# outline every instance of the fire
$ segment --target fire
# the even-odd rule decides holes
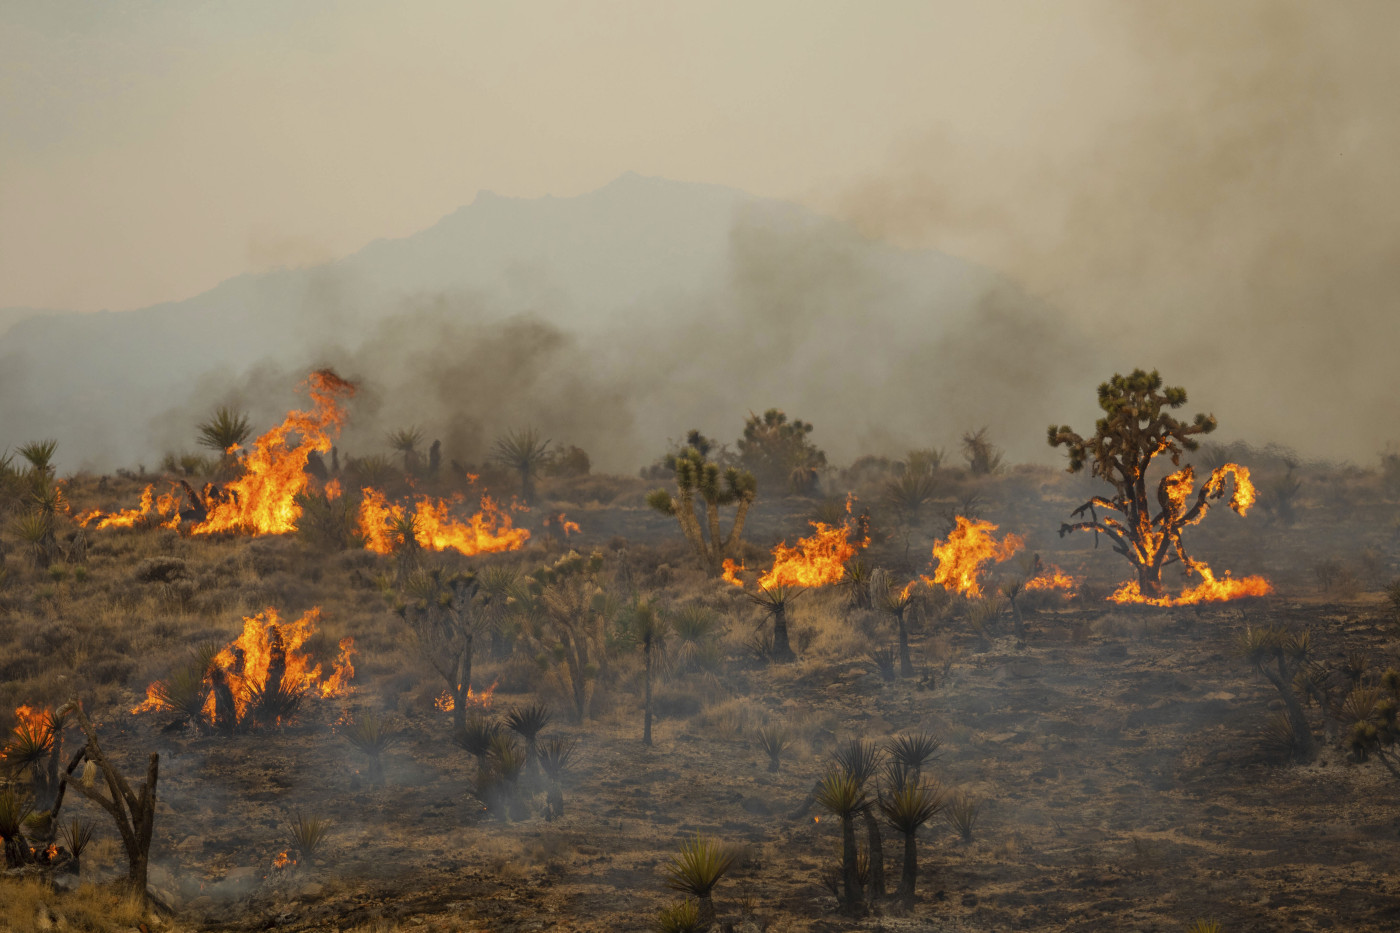
[[[219,692],[226,688],[232,700],[236,722],[242,722],[257,692],[281,686],[284,691],[326,698],[344,696],[351,692],[350,680],[354,677],[353,657],[356,652],[353,637],[342,638],[329,676],[303,652],[303,646],[318,631],[320,607],[313,607],[295,622],[283,622],[275,608],[270,607],[263,612],[245,619],[242,634],[215,656],[206,675],[206,682],[212,690],[202,710],[208,722],[216,723]],[[145,701],[133,709],[134,713],[168,708],[161,696],[161,685],[153,683],[148,687]]]
[[[494,682],[488,689],[478,693],[474,691],[469,687],[464,702],[464,708],[485,710],[490,709],[493,701],[493,695],[498,682]],[[442,694],[434,700],[434,705],[439,711],[450,712],[455,709],[455,701],[450,691],[444,690]]]
[[[922,578],[928,586],[942,585],[946,590],[972,598],[981,598],[980,568],[987,562],[1000,563],[1010,558],[1024,546],[1023,538],[1009,532],[999,543],[993,535],[999,526],[984,520],[971,520],[957,515],[956,526],[946,541],[936,541],[931,554],[939,561],[934,576]]]
[[[258,534],[282,534],[295,531],[302,511],[295,498],[308,487],[309,477],[305,470],[309,454],[328,452],[347,415],[340,402],[354,394],[355,386],[326,369],[312,374],[306,383],[314,407],[309,411],[291,411],[282,423],[257,439],[251,452],[241,460],[242,475],[228,484],[220,500],[208,503],[208,517],[192,529],[192,533],[203,534],[221,531],[237,531]]]
[[[40,746],[47,750],[51,749],[58,730],[51,710],[34,708],[27,705],[22,705],[15,709],[15,723],[12,734],[20,741],[21,746],[30,745]],[[0,749],[0,758],[8,757],[10,753],[7,749]]]
[[[483,495],[480,500],[481,510],[463,522],[450,515],[451,506],[461,501],[461,495],[445,500],[421,495],[413,506],[413,537],[421,547],[439,551],[453,548],[465,555],[519,550],[531,536],[527,529],[515,527],[509,513],[500,509],[489,495]],[[366,549],[381,554],[391,554],[396,544],[394,526],[408,519],[408,506],[388,502],[383,493],[372,488],[364,488],[357,526],[366,539]]]
[[[851,528],[845,524],[833,527],[819,522],[812,522],[815,533],[806,538],[799,538],[796,547],[787,547],[784,541],[773,548],[774,565],[772,569],[758,579],[757,586],[762,589],[785,586],[799,586],[816,587],[835,584],[843,579],[845,563],[855,556],[858,547],[863,547],[865,542],[852,543],[849,538]],[[724,578],[734,583],[736,579],[727,574]],[[728,563],[726,570],[733,565]]]
[[[736,586],[743,587],[745,582],[737,575],[746,570],[745,566],[741,563],[737,564],[731,559],[726,558],[723,562],[722,567],[722,579],[726,582]]]
[[[1107,600],[1117,603],[1131,603],[1167,607],[1226,601],[1246,597],[1270,595],[1274,589],[1267,579],[1260,576],[1252,576],[1236,579],[1232,578],[1227,570],[1224,579],[1217,579],[1209,566],[1202,561],[1188,559],[1191,570],[1201,575],[1202,582],[1185,590],[1178,596],[1149,597],[1142,594],[1137,581],[1129,581],[1120,586]]]
[[[329,501],[333,501],[339,498],[342,494],[342,486],[339,479],[337,478],[327,482],[324,487],[324,492],[325,498]]]
[[[290,857],[288,851],[283,851],[273,858],[272,865],[273,869],[278,870],[282,870],[287,868],[296,864],[295,860]]]
[[[1023,588],[1027,591],[1058,591],[1070,596],[1074,592],[1079,582],[1078,578],[1065,573],[1058,567],[1054,565],[1048,565],[1028,581]]]
[[[84,514],[76,520],[84,528],[95,520],[97,530],[115,527],[129,527],[150,524],[152,515],[159,517],[161,527],[173,528],[179,526],[179,486],[172,486],[171,492],[154,497],[153,485],[148,484],[143,491],[137,508],[108,513],[96,510]]]
[[[568,520],[565,513],[561,513],[556,517],[552,518],[548,516],[543,519],[543,526],[548,527],[552,525],[559,528],[566,539],[573,533],[577,533],[581,531],[580,526],[575,522]]]

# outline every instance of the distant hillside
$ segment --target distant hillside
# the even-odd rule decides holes
[[[485,193],[419,234],[375,242],[352,256],[316,267],[236,277],[192,299],[124,312],[88,314],[0,310],[0,447],[42,436],[58,437],[63,470],[156,463],[163,451],[191,445],[194,424],[215,404],[231,401],[249,408],[261,427],[297,401],[292,388],[310,366],[333,364],[365,385],[344,443],[357,451],[381,447],[383,430],[418,423],[464,460],[479,458],[496,432],[527,422],[589,450],[600,467],[631,471],[692,425],[732,440],[746,412],[776,405],[818,425],[817,439],[838,461],[868,449],[951,443],[961,430],[987,423],[1012,452],[1031,447],[1018,433],[1063,416],[1025,406],[1053,400],[1056,360],[1087,345],[1016,288],[988,271],[935,252],[906,251],[864,239],[843,224],[785,203],[757,199],[732,189],[627,175],[592,193],[572,198],[513,199]]]

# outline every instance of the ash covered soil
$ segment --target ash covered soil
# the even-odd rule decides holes
[[[894,640],[888,618],[850,608],[845,590],[806,592],[790,612],[796,663],[765,664],[747,647],[763,616],[732,587],[696,572],[672,521],[634,504],[565,504],[583,532],[567,542],[537,538],[526,552],[449,563],[540,566],[572,548],[603,551],[609,587],[716,608],[725,626],[716,665],[659,680],[654,748],[641,745],[641,656],[618,647],[597,679],[589,719],[572,723],[559,675],[549,662],[479,643],[473,684],[494,687],[489,713],[545,701],[555,713],[543,735],[577,739],[576,759],[563,780],[564,815],[546,821],[544,783],[532,786],[524,820],[495,819],[471,793],[476,761],[451,741],[452,716],[434,706],[442,688],[382,587],[393,560],[360,552],[325,555],[294,537],[196,539],[141,527],[93,535],[85,580],[41,578],[7,589],[0,627],[13,651],[0,682],[10,703],[61,703],[77,684],[110,753],[130,772],[153,749],[162,756],[150,884],[174,910],[164,923],[183,930],[647,930],[676,895],[666,888],[664,866],[683,842],[703,833],[743,850],[713,894],[721,921],[749,930],[1184,930],[1196,919],[1218,920],[1225,930],[1394,930],[1400,921],[1396,781],[1377,763],[1350,760],[1322,709],[1311,709],[1320,750],[1311,762],[1293,765],[1263,734],[1282,703],[1237,646],[1246,627],[1277,623],[1312,632],[1315,658],[1330,666],[1398,667],[1395,613],[1381,591],[1395,573],[1396,508],[1313,502],[1291,526],[1213,514],[1189,541],[1217,568],[1269,576],[1277,594],[1233,603],[1167,609],[1115,606],[1102,601],[1128,565],[1086,535],[1059,540],[1053,529],[1083,497],[1069,481],[1051,473],[1007,477],[984,490],[987,517],[1027,537],[1027,549],[1086,579],[1081,598],[1027,601],[1025,639],[1014,636],[1009,609],[977,624],[966,600],[937,601],[912,621],[915,677],[884,680],[869,652]],[[824,879],[840,866],[840,821],[803,802],[841,741],[929,731],[943,743],[925,774],[981,802],[970,842],[937,817],[920,834],[919,897],[910,911],[889,904],[860,919],[842,915]],[[235,736],[199,732],[170,714],[128,712],[198,641],[236,636],[240,617],[274,605],[285,617],[322,607],[321,661],[345,634],[357,639],[355,692],[346,698],[309,700],[292,723]],[[384,756],[385,782],[376,786],[341,733],[347,721],[372,710],[391,717],[404,735]],[[747,533],[752,568],[778,539],[801,535],[816,503],[793,499],[757,508]],[[329,817],[333,827],[313,863],[275,868],[293,813]],[[866,559],[923,570],[939,519],[924,536],[877,538]],[[155,555],[184,560],[192,585],[184,590],[133,581],[134,567]],[[755,737],[758,726],[781,722],[796,738],[774,774]],[[96,880],[124,872],[121,850],[107,841],[83,867]],[[901,839],[885,828],[888,885],[898,880]],[[87,801],[71,801],[72,811],[105,820]]]

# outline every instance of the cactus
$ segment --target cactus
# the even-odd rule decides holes
[[[677,487],[675,496],[661,488],[654,491],[647,497],[647,503],[661,513],[676,516],[683,533],[707,572],[716,577],[722,573],[724,560],[736,554],[739,550],[745,518],[756,494],[756,483],[753,474],[733,467],[723,471],[716,463],[707,460],[696,448],[688,447],[672,461]],[[721,535],[719,508],[730,504],[736,505],[735,516],[728,535]],[[703,527],[697,510],[697,493],[704,506],[706,520]]]

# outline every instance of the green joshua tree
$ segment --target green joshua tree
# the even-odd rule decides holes
[[[785,413],[773,407],[760,416],[750,412],[737,446],[741,463],[769,487],[786,488],[798,494],[807,494],[815,487],[820,469],[826,466],[826,455],[807,439],[813,430],[812,425],[799,419],[790,421]]]
[[[1065,425],[1048,427],[1048,441],[1052,447],[1067,447],[1070,473],[1090,466],[1092,475],[1115,487],[1114,497],[1095,496],[1074,511],[1073,518],[1088,514],[1089,520],[1061,525],[1060,536],[1077,530],[1106,535],[1115,550],[1135,566],[1140,592],[1156,597],[1162,593],[1162,568],[1179,560],[1192,570],[1196,565],[1186,553],[1180,536],[1185,528],[1202,520],[1211,500],[1223,497],[1227,475],[1235,476],[1235,492],[1229,505],[1243,516],[1253,498],[1247,470],[1229,462],[1216,467],[1193,501],[1194,471],[1189,465],[1161,479],[1152,497],[1149,493],[1147,473],[1155,458],[1165,455],[1178,467],[1183,452],[1198,450],[1196,437],[1216,430],[1215,416],[1198,412],[1190,423],[1178,420],[1170,412],[1188,403],[1185,388],[1164,386],[1160,374],[1136,369],[1127,377],[1117,374],[1098,388],[1098,403],[1104,414],[1096,423],[1096,433],[1086,439]],[[1121,516],[1101,515],[1100,510]]]
[[[888,824],[904,837],[904,848],[900,881],[894,896],[911,906],[915,898],[917,875],[917,834],[919,829],[947,805],[947,792],[941,788],[911,778],[900,782],[886,793],[881,793],[878,798],[878,805]]]
[[[752,473],[732,467],[722,471],[718,465],[705,459],[695,448],[688,448],[675,457],[673,464],[677,489],[675,496],[663,489],[654,490],[647,498],[648,504],[657,511],[676,517],[684,534],[706,571],[712,576],[720,576],[724,560],[738,554],[746,515],[755,498],[757,485]],[[732,503],[737,508],[728,536],[721,533],[719,509]],[[697,493],[706,514],[703,526],[697,510]]]
[[[228,458],[230,448],[242,446],[251,433],[251,425],[248,416],[240,410],[225,406],[219,406],[207,420],[197,425],[197,442],[200,446],[217,451],[223,458]]]
[[[870,802],[859,781],[850,772],[834,767],[823,776],[814,792],[816,802],[824,809],[840,818],[842,830],[842,878],[840,898],[842,909],[854,915],[864,910],[864,895],[858,868],[858,853],[855,831],[855,817],[868,809]]]
[[[733,864],[737,857],[734,850],[712,838],[698,836],[684,843],[666,867],[667,883],[672,889],[696,897],[698,904],[699,929],[708,929],[715,921],[716,916],[711,894],[714,887]]]
[[[542,438],[540,433],[534,428],[528,428],[518,432],[511,431],[494,442],[491,457],[493,461],[517,473],[521,482],[521,498],[527,504],[534,504],[536,496],[535,478],[551,460],[550,441]]]

